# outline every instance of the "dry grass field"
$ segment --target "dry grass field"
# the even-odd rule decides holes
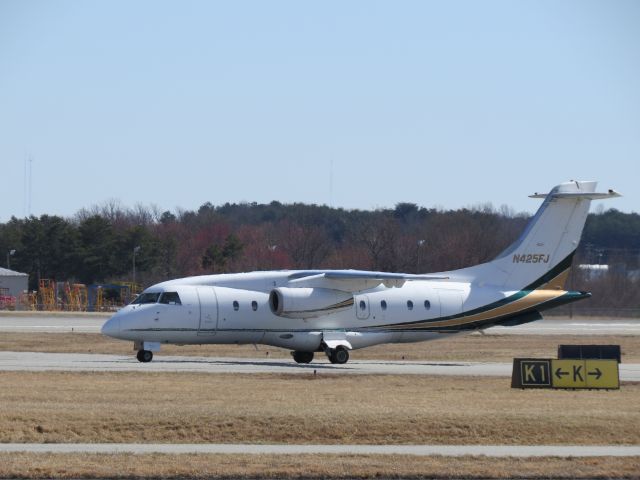
[[[352,359],[424,360],[445,361],[498,361],[509,362],[515,357],[556,357],[559,343],[578,344],[618,344],[622,346],[623,357],[622,361],[628,363],[640,363],[640,336],[542,336],[528,335],[524,336],[504,335],[462,335],[435,341],[409,344],[381,345],[352,352]],[[111,339],[100,334],[76,333],[1,333],[0,338],[0,351],[26,351],[64,353],[68,352],[87,353],[105,353],[133,355],[132,343]],[[243,345],[217,345],[185,346],[165,345],[158,355],[179,355],[248,357],[291,358],[288,350],[265,346]],[[319,358],[324,358],[323,354],[318,354]]]
[[[213,375],[190,373],[134,373],[0,372],[0,442],[76,442],[277,443],[566,444],[640,444],[640,383],[624,383],[619,391],[523,391],[510,389],[509,378],[398,376]],[[481,457],[343,456],[321,455],[281,456],[251,455],[124,455],[20,454],[0,454],[0,478],[175,478],[444,478],[640,478],[640,458],[600,458],[492,459]],[[498,336],[464,335],[433,342],[379,346],[353,352],[352,359],[463,361],[510,361],[514,357],[554,357],[559,343],[621,344],[625,363],[640,363],[640,336]],[[0,337],[0,351],[19,351],[108,353],[133,355],[132,345],[96,334],[70,333],[3,333]],[[161,355],[227,356],[290,359],[289,351],[271,347],[205,345],[201,346],[163,346]]]
[[[461,457],[363,456],[313,455],[289,456],[253,455],[80,455],[62,454],[46,455],[24,454],[0,454],[0,478],[58,479],[96,478],[122,479],[139,478],[201,479],[260,478],[367,479],[376,478],[444,478],[547,479],[551,478],[640,479],[640,458],[595,458],[573,459],[556,458],[538,459],[492,459],[473,457]]]
[[[173,373],[0,372],[0,442],[75,442],[246,443],[489,444],[592,444],[597,445],[640,444],[640,383],[627,383],[618,391],[526,391],[510,389],[510,379],[458,377],[394,376],[220,375]]]

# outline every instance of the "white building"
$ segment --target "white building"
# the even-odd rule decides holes
[[[578,269],[586,274],[590,280],[591,279],[600,278],[606,276],[609,272],[609,265],[595,264],[579,264]]]
[[[19,301],[22,294],[28,291],[28,274],[15,271],[3,268],[0,268],[0,295],[4,295],[8,294],[10,296],[15,297],[17,306],[19,309]]]

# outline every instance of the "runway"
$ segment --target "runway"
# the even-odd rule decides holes
[[[140,363],[132,356],[93,354],[16,352],[0,352],[0,371],[76,371],[125,372],[190,372],[216,374],[294,374],[319,375],[332,374],[407,375],[485,376],[498,377],[511,377],[512,363],[486,362],[441,362],[366,360],[353,360],[344,365],[334,365],[324,359],[310,364],[297,364],[291,360],[275,360],[227,357],[157,356],[149,363]],[[640,364],[620,364],[620,380],[625,381],[640,381]]]
[[[640,446],[558,446],[552,445],[530,446],[462,445],[319,445],[265,444],[106,444],[17,444],[0,444],[0,453],[28,452],[33,453],[89,453],[112,454],[124,453],[133,454],[216,454],[287,455],[319,454],[360,455],[398,455],[429,456],[436,455],[452,457],[467,456],[508,457],[610,457],[631,457],[640,456]]]
[[[495,335],[547,335],[551,336],[556,335],[630,335],[635,336],[640,335],[640,319],[612,318],[584,318],[553,317],[517,326],[511,327],[496,326],[474,334]]]
[[[107,313],[81,313],[59,312],[0,312],[0,332],[28,332],[51,333],[99,333],[104,322],[112,315]]]
[[[476,334],[489,335],[640,335],[640,319],[606,318],[580,318],[552,317],[547,319],[512,327],[493,327]],[[78,333],[99,333],[102,326],[111,314],[105,313],[35,312],[1,312],[0,317],[0,332],[5,332]]]

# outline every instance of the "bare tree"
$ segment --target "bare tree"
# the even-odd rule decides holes
[[[287,252],[291,259],[294,268],[305,269],[312,269],[321,267],[324,261],[328,256],[332,248],[331,242],[327,234],[324,229],[318,226],[306,224],[297,224],[287,220],[278,223],[278,229],[280,232],[280,240],[279,244]]]

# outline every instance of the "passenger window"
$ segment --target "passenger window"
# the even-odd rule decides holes
[[[258,305],[256,301],[252,301],[252,303],[251,303],[253,311],[257,311],[258,307]]]
[[[233,308],[236,312],[237,311],[239,310],[239,305],[238,301],[233,301]]]
[[[382,300],[380,304],[382,310],[386,310],[387,308],[387,302],[384,300]]]
[[[160,292],[146,292],[148,293],[143,293],[139,295],[136,299],[131,302],[133,304],[146,304],[157,303],[158,299],[160,295]]]
[[[180,305],[181,305],[181,301],[177,292],[164,292],[161,296],[159,302],[163,304]]]
[[[429,310],[431,307],[430,301],[429,300],[425,300],[424,302],[424,306],[426,310]]]
[[[359,302],[359,306],[362,311],[366,310],[366,304],[364,300],[362,300]]]
[[[413,306],[413,302],[410,300],[408,300],[407,303],[407,308],[410,310],[412,310],[414,305]]]

